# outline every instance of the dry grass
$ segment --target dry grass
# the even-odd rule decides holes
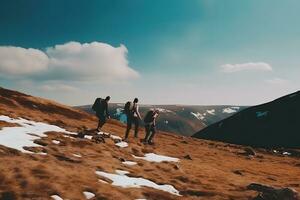
[[[115,146],[112,140],[106,138],[106,143],[96,144],[86,139],[70,138],[63,137],[61,133],[49,132],[47,137],[36,142],[44,146],[34,150],[47,152],[47,156],[21,153],[15,150],[0,146],[0,196],[10,199],[49,199],[50,195],[57,194],[66,199],[85,199],[82,193],[84,191],[90,191],[96,194],[95,199],[134,199],[139,198],[156,199],[248,199],[256,195],[256,192],[246,190],[247,185],[254,182],[279,187],[292,187],[300,192],[300,162],[298,158],[276,156],[261,150],[256,149],[258,156],[251,159],[239,154],[244,148],[240,146],[194,139],[160,132],[156,136],[156,144],[152,146],[145,146],[137,140],[131,138],[129,147],[121,149]],[[12,92],[4,92],[0,88],[0,113],[14,117],[22,117],[33,120],[55,124],[73,131],[78,131],[84,126],[91,129],[97,125],[96,118],[86,113],[46,100]],[[120,169],[129,171],[131,176],[146,178],[161,184],[170,184],[180,191],[183,197],[177,197],[168,193],[148,188],[137,188],[133,189],[116,187],[98,181],[98,176],[94,173],[97,169],[109,172]],[[120,159],[133,160],[132,154],[141,155],[150,152],[181,158],[178,164],[169,162],[159,163],[152,163],[137,159],[138,165],[132,166],[122,165]],[[124,125],[112,120],[104,126],[104,131],[110,132],[116,135],[123,136],[125,130]],[[52,143],[52,139],[62,141],[58,145]],[[82,158],[74,157],[72,153],[81,154]],[[144,137],[144,132],[140,131],[140,138]],[[9,125],[1,122],[0,127]],[[191,159],[184,159],[188,154]],[[42,112],[36,106],[42,108]]]

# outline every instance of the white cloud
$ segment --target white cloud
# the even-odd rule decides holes
[[[110,81],[136,78],[140,75],[129,66],[127,58],[128,49],[123,45],[118,46],[120,47],[114,47],[108,44],[98,42],[86,43],[82,44],[78,42],[70,42],[60,45],[56,45],[53,47],[48,47],[45,52],[37,49],[26,49],[18,47],[0,47],[0,71],[2,75],[8,75],[16,77],[27,75],[44,80],[73,80],[77,81],[104,80],[110,80]]]
[[[23,48],[19,47],[7,46],[4,46],[0,47],[0,74],[3,76],[7,76],[11,77],[14,76],[31,75],[43,72],[47,70],[48,66],[49,60],[46,54],[43,52],[39,50],[30,48],[28,49]]]
[[[53,84],[49,84],[40,86],[39,89],[45,92],[73,92],[78,90],[77,88],[72,86],[59,83],[55,83]]]
[[[262,62],[258,62],[254,63],[255,62],[248,62],[250,63],[232,64],[225,64],[220,66],[222,71],[226,73],[230,73],[242,71],[271,71],[273,70],[270,64]]]

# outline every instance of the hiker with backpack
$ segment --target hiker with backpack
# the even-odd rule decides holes
[[[132,124],[134,124],[135,128],[134,137],[137,138],[138,138],[139,120],[141,120],[141,116],[139,112],[138,102],[138,98],[135,98],[133,102],[127,102],[124,107],[124,113],[126,114],[127,118],[127,127],[126,129],[124,141],[128,141],[128,139],[129,133],[132,127]]]
[[[98,125],[96,130],[99,131],[100,131],[103,126],[106,122],[107,119],[110,119],[110,117],[108,109],[108,103],[110,99],[110,96],[107,96],[105,99],[99,98],[96,99],[92,107],[92,109],[96,112],[96,116],[97,116],[99,120]]]
[[[153,139],[156,132],[156,120],[159,114],[159,110],[152,110],[148,111],[144,119],[145,129],[146,134],[144,139],[143,142],[144,144],[148,144],[152,145],[154,144]]]

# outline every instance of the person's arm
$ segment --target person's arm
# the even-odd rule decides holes
[[[139,119],[142,120],[141,116],[139,112],[139,106],[137,104],[136,109],[136,113]]]
[[[158,114],[155,114],[153,117],[153,126],[156,127],[156,120],[158,116]]]
[[[106,113],[106,117],[109,118],[110,118],[110,115],[108,109],[108,104],[107,101],[105,107]]]

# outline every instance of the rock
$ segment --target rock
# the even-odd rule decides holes
[[[184,156],[184,159],[192,160],[191,156],[188,154]]]
[[[243,154],[247,156],[256,156],[256,153],[253,148],[249,147],[245,147],[247,148],[244,148],[244,153]]]
[[[242,170],[234,170],[233,173],[239,175],[243,176],[241,175],[243,175]]]
[[[78,133],[77,136],[79,138],[84,138],[85,134],[85,133],[86,132],[82,131]]]
[[[300,197],[296,190],[289,188],[275,188],[268,186],[260,184],[254,183],[249,184],[247,187],[248,190],[252,190],[260,192],[258,195],[251,200],[300,200]]]
[[[94,142],[98,144],[99,143],[105,143],[105,140],[103,136],[101,135],[97,135],[93,136],[91,140],[93,141],[91,142]]]

